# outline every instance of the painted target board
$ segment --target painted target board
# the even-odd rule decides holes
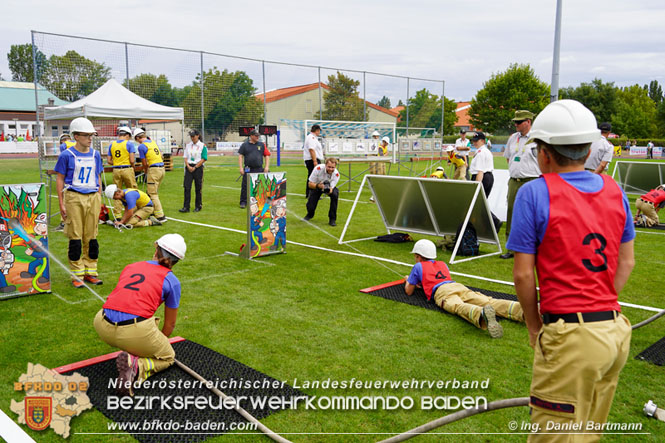
[[[286,183],[286,172],[271,173],[248,173],[247,200],[247,240],[241,255],[246,258],[252,259],[257,257],[285,252],[286,242],[286,222],[287,206]]]

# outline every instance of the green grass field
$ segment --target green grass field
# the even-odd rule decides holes
[[[533,354],[524,325],[503,321],[504,338],[496,340],[457,317],[361,294],[359,289],[399,279],[409,272],[409,267],[288,244],[287,253],[249,261],[228,255],[224,251],[237,252],[247,237],[238,233],[171,221],[160,227],[142,228],[123,233],[101,225],[99,271],[105,285],[98,287],[103,298],[112,290],[124,265],[152,257],[154,240],[168,232],[182,233],[188,244],[187,257],[174,268],[184,291],[174,334],[199,343],[280,380],[359,380],[363,381],[440,380],[490,380],[488,389],[303,389],[308,395],[325,396],[411,396],[416,402],[411,410],[288,410],[272,415],[262,422],[293,441],[378,441],[455,411],[420,409],[421,396],[484,396],[489,401],[528,395]],[[14,420],[17,416],[9,410],[10,399],[21,400],[24,395],[12,389],[29,362],[55,367],[115,351],[98,338],[91,323],[102,303],[88,291],[72,288],[67,272],[51,264],[52,293],[0,301],[0,408]],[[633,359],[637,354],[662,337],[664,318],[634,332],[629,360],[622,372],[609,421],[641,424],[646,435],[632,436],[631,441],[664,441],[665,423],[647,418],[641,410],[649,398],[662,407],[665,403],[665,368]],[[388,244],[366,241],[338,246],[337,240],[351,208],[351,201],[340,200],[337,228],[327,225],[328,202],[323,199],[311,224],[299,220],[305,214],[304,183],[306,170],[298,160],[271,170],[287,172],[290,194],[287,239],[293,241],[412,263],[411,244]],[[167,217],[241,230],[246,230],[246,213],[238,207],[237,159],[233,157],[212,157],[205,171],[203,212],[183,214],[176,212],[182,205],[182,169],[168,172],[160,193]],[[635,250],[637,264],[619,301],[665,308],[664,234],[637,233]],[[523,407],[485,413],[436,430],[448,433],[480,433],[489,435],[441,435],[417,438],[423,441],[523,441],[527,437],[510,433],[510,421],[529,422],[528,409]],[[93,409],[72,420],[70,441],[129,441],[130,435],[80,435],[107,432],[107,418]],[[452,266],[452,271],[512,282],[512,262],[494,256]],[[377,210],[366,191],[355,213],[349,235],[358,238],[386,233]],[[1,160],[3,184],[39,182],[38,159]],[[67,240],[62,233],[50,233],[50,251],[66,263]],[[514,293],[513,287],[467,278],[455,278],[466,285]],[[654,314],[631,307],[622,310],[634,324]],[[62,438],[52,431],[28,432],[36,441],[58,441]],[[232,434],[213,439],[252,441],[266,438],[255,435]],[[341,192],[342,199],[353,199],[358,186],[354,184],[352,193]],[[603,441],[623,441],[626,436],[606,435]],[[505,159],[495,158],[496,166],[506,168]],[[439,258],[447,261],[451,254],[440,251]]]

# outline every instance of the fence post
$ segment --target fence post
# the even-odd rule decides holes
[[[442,110],[441,127],[441,131],[442,139],[445,134],[444,133],[444,122],[445,102],[445,81],[442,81]],[[442,142],[441,146],[443,147],[443,139]]]
[[[318,70],[318,82],[319,102],[319,119],[321,120],[323,119],[322,110],[322,97],[321,76],[321,68],[319,65]],[[307,128],[305,128],[305,134],[307,134]]]
[[[408,139],[409,131],[409,95],[410,93],[409,89],[410,85],[410,79],[411,78],[407,77],[407,86],[406,107],[406,132],[405,134]]]
[[[265,61],[262,60],[262,69],[263,91],[264,113],[264,124],[268,125],[267,115],[267,111],[266,90],[266,84],[265,65]]]
[[[366,73],[367,72],[363,71],[363,120],[367,121],[368,120],[366,108]]]
[[[37,134],[34,134],[38,137],[41,137],[42,133],[40,125],[39,110],[38,94],[37,85],[37,77],[36,54],[36,49],[35,44],[34,31],[31,31],[32,48],[33,70],[33,80],[35,96],[35,100],[36,120],[36,128]]]
[[[125,49],[125,53],[126,73],[126,86],[128,90],[129,88],[129,70],[128,47],[128,43],[126,42],[124,43]]]
[[[205,139],[205,134],[204,111],[204,82],[203,59],[203,50],[200,53],[200,72],[201,78],[200,82],[201,96],[201,137]]]

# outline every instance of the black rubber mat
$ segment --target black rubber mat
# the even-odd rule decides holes
[[[156,400],[152,409],[140,410],[136,407],[130,409],[108,408],[107,397],[118,395],[113,388],[109,388],[109,380],[116,380],[117,374],[115,359],[114,359],[63,374],[68,375],[75,371],[89,378],[89,388],[87,394],[94,407],[116,423],[138,423],[140,428],[133,431],[126,430],[141,442],[197,442],[229,431],[228,423],[248,423],[245,419],[232,409],[219,407],[215,409],[208,407],[199,410],[195,407],[166,409],[161,407],[160,400]],[[193,370],[212,383],[223,380],[234,381],[246,386],[255,383],[263,385],[265,380],[271,385],[267,388],[263,386],[242,388],[218,386],[219,390],[232,398],[242,396],[268,398],[273,396],[288,398],[305,395],[299,391],[270,377],[245,365],[194,342],[186,340],[172,345],[179,361]],[[153,387],[136,389],[134,398],[154,396],[161,398],[181,396],[210,397],[211,405],[218,406],[220,401],[218,396],[204,387],[170,387],[169,382],[177,383],[196,382],[194,378],[175,365],[148,378],[149,383],[166,381],[166,388]],[[264,408],[253,408],[248,400],[240,404],[246,411],[259,420],[279,411],[279,409],[271,409],[266,402]],[[209,428],[196,430],[197,422],[199,427],[207,423]],[[210,424],[217,424],[217,429],[211,431]],[[166,423],[171,423],[171,429],[166,429]],[[162,429],[157,428],[156,423],[161,423]],[[172,400],[168,400],[173,407],[176,403]]]
[[[652,229],[659,230],[665,230],[665,224],[657,224],[650,227],[643,227],[645,226],[637,227],[638,228]]]
[[[361,292],[366,292],[372,295],[399,302],[432,310],[436,310],[442,312],[446,312],[432,301],[428,301],[424,292],[421,288],[416,287],[413,295],[409,296],[404,292],[404,281],[402,280],[391,286],[385,287],[375,290],[368,291],[364,290]],[[496,299],[501,299],[517,301],[516,295],[493,291],[472,287],[467,287],[470,289]]]
[[[635,357],[637,359],[638,359],[650,362],[659,366],[665,366],[665,336],[657,342],[650,346]]]

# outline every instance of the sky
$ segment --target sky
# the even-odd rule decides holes
[[[551,83],[556,0],[481,0],[449,1],[338,0],[326,2],[285,0],[238,2],[204,0],[185,2],[170,0],[119,1],[67,0],[60,2],[28,0],[5,0],[3,10],[12,11],[15,19],[3,18],[0,30],[0,73],[6,81],[11,79],[6,57],[11,45],[31,42],[31,30],[247,57],[264,60],[374,72],[445,81],[445,96],[458,101],[470,100],[492,75],[506,70],[511,63],[529,64],[541,80]],[[563,0],[559,87],[574,86],[597,78],[623,86],[648,83],[653,79],[665,84],[665,2],[661,0]],[[165,73],[175,86],[189,84],[200,67],[199,55],[133,47],[130,54],[131,76],[142,72]],[[48,56],[74,49],[111,67],[114,76],[124,79],[124,45],[81,42],[42,34],[36,43]],[[316,70],[267,63],[266,68],[266,89],[316,82],[319,78]],[[406,96],[406,80],[367,74],[365,88],[368,100],[374,102],[386,94],[394,104]],[[263,89],[260,63],[204,55],[205,69],[212,67],[247,70],[259,91]],[[437,95],[441,95],[442,83],[409,81],[409,95],[425,87]],[[359,81],[363,73],[347,73]],[[334,71],[323,69],[322,80]]]

